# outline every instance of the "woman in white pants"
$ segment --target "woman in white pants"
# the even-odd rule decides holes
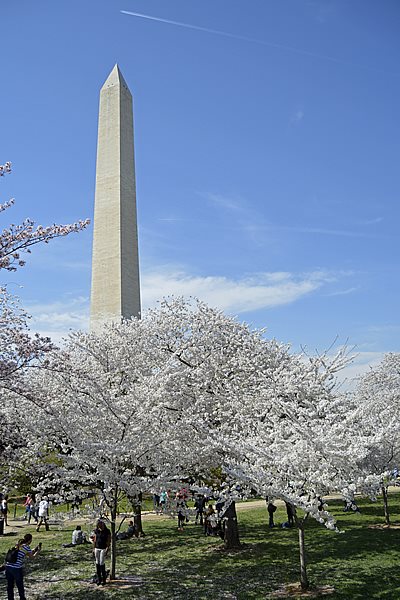
[[[108,553],[111,541],[111,533],[103,521],[99,520],[91,538],[94,548],[94,553],[96,565],[97,577],[97,585],[105,585],[106,581],[106,576],[105,559]]]

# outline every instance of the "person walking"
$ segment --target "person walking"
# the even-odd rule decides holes
[[[38,533],[43,522],[44,522],[46,531],[50,530],[49,529],[48,521],[49,511],[49,504],[48,500],[46,496],[44,496],[42,500],[39,502],[38,509],[39,522],[36,528],[36,530]]]
[[[26,500],[25,500],[24,504],[25,510],[25,514],[24,519],[28,521],[28,524],[30,524],[32,515],[33,513],[34,506],[34,502],[31,494],[27,494]]]
[[[31,512],[36,524],[37,525],[39,521],[38,513],[39,507],[39,499],[33,496],[32,499],[33,499],[33,503],[32,507]]]
[[[106,585],[106,576],[105,559],[108,553],[111,542],[111,533],[102,520],[99,520],[91,538],[93,545],[97,576],[97,585]]]
[[[16,585],[19,595],[20,600],[26,600],[24,587],[23,572],[23,568],[25,557],[34,558],[37,556],[41,549],[41,543],[33,550],[31,550],[30,545],[32,541],[32,534],[26,534],[23,539],[20,540],[16,546],[17,553],[14,554],[15,560],[11,561],[11,555],[8,561],[6,560],[5,568],[7,584],[7,596],[8,600],[14,600],[14,586]]]

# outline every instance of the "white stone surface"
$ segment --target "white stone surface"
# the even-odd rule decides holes
[[[92,267],[91,307],[90,330],[98,330],[105,322],[140,316],[140,293],[135,181],[132,96],[116,64],[103,86],[100,93],[96,178]]]

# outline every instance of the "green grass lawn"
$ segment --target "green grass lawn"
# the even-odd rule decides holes
[[[109,598],[150,600],[154,598],[206,600],[258,600],[270,598],[270,593],[284,584],[298,581],[298,560],[297,531],[279,527],[269,530],[266,507],[238,511],[241,539],[244,545],[241,551],[229,554],[221,550],[221,540],[204,536],[200,527],[189,522],[184,532],[177,532],[175,520],[164,517],[144,518],[145,538],[118,542],[117,576],[132,578],[130,588],[124,589],[110,585],[100,588],[89,582],[95,570],[89,545],[75,548],[63,549],[60,544],[70,541],[73,524],[68,522],[63,528],[54,526],[49,532],[36,533],[34,527],[18,522],[15,536],[0,537],[0,552],[2,556],[16,539],[29,531],[34,535],[33,546],[42,541],[43,551],[39,558],[30,564],[26,576],[27,599],[32,600],[87,600]],[[374,598],[400,600],[400,529],[374,529],[367,526],[383,522],[383,509],[381,504],[360,500],[361,515],[343,512],[341,501],[331,501],[330,508],[337,517],[341,533],[330,532],[312,521],[305,532],[311,584],[334,586],[336,592],[327,598],[368,600]],[[393,522],[400,523],[400,494],[390,494],[390,505]],[[286,519],[285,511],[280,507],[275,514],[275,520],[280,524]],[[0,598],[6,597],[5,580],[0,578]]]

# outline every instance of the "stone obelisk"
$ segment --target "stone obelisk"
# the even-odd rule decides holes
[[[98,330],[106,323],[119,321],[123,318],[140,317],[140,293],[138,248],[133,130],[133,113],[132,96],[117,65],[115,65],[100,92],[94,221],[90,330]]]

